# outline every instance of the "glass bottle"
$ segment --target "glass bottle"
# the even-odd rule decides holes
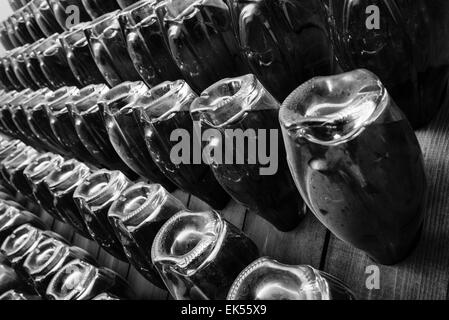
[[[48,1],[46,0],[31,0],[31,9],[38,25],[47,38],[56,33],[62,33],[63,31],[62,27],[59,24],[56,18]]]
[[[15,107],[11,109],[12,115],[12,120],[15,126],[20,132],[22,137],[26,137],[27,144],[28,144],[38,150],[45,151],[49,148],[41,142],[31,129],[28,120],[28,113],[31,108],[45,100],[46,94],[50,92],[48,89],[43,89],[36,92],[31,95],[26,99],[22,101]]]
[[[74,260],[59,271],[51,281],[47,289],[46,298],[50,300],[90,300],[102,293],[106,293],[115,296],[123,296],[132,299],[134,294],[128,283],[120,276],[111,270],[104,268],[97,268],[91,264],[80,260]]]
[[[54,14],[56,19],[61,27],[65,30],[69,30],[73,27],[82,22],[86,22],[91,20],[91,19],[84,6],[81,0],[47,0]]]
[[[45,39],[41,39],[28,47],[28,49],[23,52],[23,57],[25,61],[26,68],[30,77],[36,83],[38,87],[43,88],[48,88],[52,90],[56,89],[46,77],[41,68],[40,63],[35,51],[42,43]]]
[[[15,190],[20,191],[24,186],[23,171],[39,154],[34,148],[27,146],[17,154],[13,154],[4,160],[1,165],[1,169],[4,180],[8,182]]]
[[[45,35],[38,24],[32,10],[31,6],[31,2],[30,2],[20,10],[27,30],[33,41],[32,42],[38,41],[39,39],[47,37]]]
[[[0,248],[0,253],[4,255],[11,264],[14,269],[23,279],[28,280],[29,276],[23,266],[23,264],[27,257],[45,240],[53,238],[66,243],[64,239],[56,233],[49,231],[43,231],[26,224],[21,226],[16,229],[5,239]]]
[[[63,87],[55,91],[47,94],[42,102],[32,107],[27,113],[27,119],[30,127],[35,136],[51,151],[68,157],[72,152],[69,150],[65,150],[63,146],[54,135],[51,129],[49,114],[49,110],[56,110],[59,108],[65,108],[65,102],[73,95],[80,91],[75,87]]]
[[[2,62],[2,67],[9,82],[10,83],[11,83],[15,90],[20,91],[26,89],[20,82],[15,73],[12,67],[11,59],[11,55],[20,50],[20,47],[17,47],[17,48],[11,51],[5,53],[5,55],[1,58]]]
[[[10,92],[15,91],[15,88],[13,84],[9,79],[7,76],[6,69],[6,67],[3,62],[3,58],[1,56],[0,59],[0,84],[3,89],[9,93]]]
[[[148,86],[151,87],[168,80],[173,81],[183,78],[181,72],[171,56],[170,52],[166,43],[163,31],[160,25],[154,9],[157,2],[154,0],[143,0],[125,9],[120,16],[120,24],[125,36],[127,45],[128,52],[137,71]]]
[[[69,246],[55,239],[49,239],[40,243],[33,252],[30,253],[23,264],[23,268],[29,276],[30,280],[30,284],[39,295],[43,297],[45,296],[47,288],[51,280],[61,268],[73,261],[78,259],[89,263],[95,265],[94,259],[84,249]]]
[[[0,301],[32,301],[40,300],[42,299],[38,296],[34,295],[30,295],[30,294],[15,290],[11,290],[6,292],[2,295],[0,295]]]
[[[104,15],[91,22],[85,29],[85,33],[93,56],[99,69],[109,86],[113,87],[125,81],[135,81],[140,80],[140,76],[135,69],[127,51],[126,42],[120,27],[119,20],[120,12],[118,10]]]
[[[379,79],[372,73],[366,70],[357,70],[332,77],[314,78],[299,88],[285,101],[280,113],[280,119],[284,135],[289,163],[296,183],[308,206],[321,222],[339,238],[364,251],[378,263],[390,265],[402,260],[410,253],[419,239],[424,216],[423,206],[426,194],[426,179],[421,149],[417,139],[408,121],[396,105]]]
[[[141,0],[117,0],[117,2],[122,10],[123,9],[124,9],[133,4],[140,1]]]
[[[252,210],[269,222],[279,230],[285,232],[291,231],[297,227],[302,217],[304,204],[291,176],[288,166],[278,119],[280,104],[262,85],[253,75],[247,75],[242,77],[222,80],[209,88],[194,102],[191,108],[192,118],[200,124],[203,138],[204,154],[208,155],[207,161],[210,165],[218,181],[229,194],[238,202]]]
[[[61,220],[71,225],[80,234],[86,238],[91,239],[90,235],[82,214],[78,209],[74,197],[75,191],[91,173],[90,169],[85,165],[75,160],[68,160],[62,164],[57,168],[38,185],[36,189],[36,195],[41,199],[41,203],[46,203],[45,206],[52,210],[53,214]]]
[[[323,4],[329,23],[329,32],[339,62],[345,71],[349,71],[359,68],[366,68],[378,76],[389,92],[394,100],[403,111],[414,128],[419,128],[427,124],[436,114],[445,100],[449,75],[449,3],[443,0],[393,1],[366,1],[324,0]]]
[[[231,285],[240,272],[250,263],[259,257],[258,250],[254,243],[235,227],[226,221],[215,211],[196,213],[184,211],[177,214],[168,220],[159,231],[153,243],[152,252],[152,260],[172,296],[177,300],[212,300],[225,299]]]
[[[186,209],[183,204],[160,185],[156,184],[152,184],[138,183],[125,190],[113,204],[109,210],[108,216],[109,220],[120,240],[128,259],[144,277],[154,284],[165,290],[165,287],[160,277],[151,260],[151,250],[154,238],[164,223],[175,214]]]
[[[20,41],[22,45],[29,44],[33,43],[35,41],[29,32],[26,25],[26,21],[25,20],[22,12],[23,8],[15,12],[10,16],[10,20],[12,25],[12,27],[15,33],[15,37]]]
[[[296,87],[314,76],[324,76],[333,74],[333,52],[328,40],[325,23],[319,1],[309,0],[226,0],[232,12],[234,28],[241,48],[250,66],[252,72],[261,82],[279,101],[283,101]]]
[[[106,85],[90,85],[78,91],[65,102],[65,106],[57,110],[49,110],[50,125],[54,135],[66,150],[71,150],[73,156],[83,162],[86,162],[98,167],[102,167],[101,161],[97,160],[84,145],[81,141],[76,131],[75,125],[72,120],[67,105],[78,104],[83,102],[92,98],[98,97],[109,90]]]
[[[84,87],[93,84],[103,84],[105,81],[96,64],[91,53],[87,39],[84,33],[84,29],[87,24],[83,23],[62,34],[59,38],[65,53],[69,65],[78,82]]]
[[[131,185],[131,182],[127,179],[125,175],[118,171],[114,171],[100,170],[85,178],[83,182],[78,186],[74,193],[73,198],[86,224],[90,234],[105,250],[115,257],[123,261],[127,261],[123,248],[114,230],[108,220],[108,212],[114,201],[118,199],[121,193]]]
[[[82,2],[88,13],[92,19],[95,19],[107,13],[120,9],[119,5],[117,4],[116,0],[103,1],[101,0],[82,0]]]
[[[3,264],[0,264],[0,296],[1,296],[7,292],[14,289],[19,290],[23,290],[27,289],[27,288],[26,284],[12,268]]]
[[[0,206],[1,207],[0,220],[0,244],[4,242],[7,237],[11,235],[14,230],[21,226],[26,225],[32,226],[39,229],[44,230],[46,227],[43,221],[38,218],[38,217],[27,211],[20,210],[17,208],[2,203]]]
[[[101,293],[92,299],[92,300],[97,301],[118,301],[123,300],[123,299],[115,295],[114,295],[107,293]]]
[[[17,131],[15,127],[11,122],[11,118],[10,117],[12,109],[23,101],[34,95],[34,92],[30,89],[25,89],[18,94],[11,96],[11,98],[3,102],[0,107],[0,124],[4,132],[9,136],[18,139],[22,140],[22,136],[15,131]]]
[[[135,179],[136,175],[121,159],[116,152],[109,139],[107,131],[105,126],[103,110],[98,106],[98,101],[102,99],[103,94],[109,92],[103,89],[79,101],[68,102],[67,106],[71,118],[79,138],[86,148],[97,161],[102,164],[102,167],[112,170],[119,170],[126,174],[130,179]]]
[[[11,41],[9,37],[7,28],[4,21],[1,21],[0,24],[0,42],[3,46],[5,50],[11,50],[15,48],[15,46]]]
[[[16,35],[12,17],[9,17],[4,21],[8,35],[9,38],[12,43],[14,48],[20,47],[21,46],[25,44],[25,43],[22,42],[17,35]]]
[[[293,266],[282,264],[274,260],[267,258],[260,258],[248,266],[236,279],[229,292],[227,299],[230,300],[329,300],[356,300],[351,291],[344,283],[332,276],[305,265]]]
[[[22,149],[25,148],[25,144],[18,140],[14,139],[15,140],[2,140],[0,144],[0,162],[2,163],[7,157],[18,149]]]
[[[151,89],[146,97],[142,97],[139,102],[141,122],[143,127],[148,150],[159,169],[181,189],[196,196],[209,204],[215,209],[223,209],[229,201],[229,196],[217,181],[208,165],[201,162],[196,163],[194,157],[198,153],[194,152],[195,144],[199,146],[200,140],[197,130],[194,130],[194,124],[190,115],[190,106],[197,96],[185,81],[180,80],[175,82],[165,82]],[[181,131],[189,136],[188,146],[190,153],[188,161],[175,164],[171,156],[171,152],[178,144],[171,139],[172,134],[177,131]]]
[[[79,85],[69,66],[67,59],[58,37],[58,34],[54,34],[43,41],[40,45],[35,48],[35,53],[39,61],[41,70],[53,88],[60,88],[64,86],[79,86]]]
[[[104,122],[109,138],[110,142],[125,164],[138,174],[154,183],[160,183],[171,192],[175,189],[174,185],[165,177],[156,165],[147,149],[143,135],[143,131],[140,125],[139,116],[140,105],[136,103],[137,99],[148,92],[148,88],[144,83],[140,82],[125,82],[115,87],[101,97],[98,103],[100,109],[103,113],[104,117]]]
[[[172,56],[183,74],[185,79],[197,92],[201,92],[214,83],[226,77],[233,77],[247,74],[249,69],[241,54],[232,26],[230,11],[226,4],[223,0],[167,0],[158,5],[156,9],[160,22],[164,28],[165,34]]]
[[[34,159],[24,170],[23,174],[25,181],[22,188],[21,193],[34,201],[38,202],[34,195],[35,186],[42,182],[53,170],[58,167],[64,162],[64,158],[58,155],[50,153],[46,153]]]
[[[10,57],[11,67],[16,77],[21,84],[25,88],[29,88],[33,90],[38,90],[39,86],[34,82],[30,75],[28,71],[24,57],[24,53],[29,49],[29,44],[24,46],[20,47],[20,49],[14,52]]]

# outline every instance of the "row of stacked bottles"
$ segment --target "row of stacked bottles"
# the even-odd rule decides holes
[[[75,160],[64,160],[61,156],[49,153],[42,154],[16,140],[2,139],[0,149],[2,181],[10,191],[3,192],[0,204],[0,299],[30,300],[39,299],[64,300],[107,300],[132,299],[134,295],[126,281],[110,270],[99,267],[93,258],[82,249],[70,246],[64,238],[46,229],[45,224],[37,217],[13,201],[8,193],[15,191],[38,203],[54,217],[69,224],[86,237],[94,239],[106,250],[119,259],[132,263],[147,279],[160,288],[168,289],[175,299],[274,299],[281,296],[287,299],[321,300],[354,298],[350,290],[342,282],[327,274],[306,266],[287,266],[266,258],[259,258],[258,250],[254,243],[239,230],[214,211],[194,213],[186,210],[181,202],[158,184],[133,183],[119,171],[95,170]],[[291,291],[293,286],[296,295]]]
[[[138,1],[118,12],[116,7],[99,6],[100,1],[39,1],[33,0],[29,7],[41,8],[60,30],[48,29],[47,37],[14,49],[6,54],[0,67],[0,77],[4,90],[0,105],[0,128],[6,135],[22,141],[40,152],[51,152],[109,170],[103,172],[103,184],[109,184],[108,172],[121,171],[123,178],[114,182],[122,186],[141,177],[169,191],[180,188],[207,202],[216,210],[223,209],[231,197],[260,215],[281,231],[289,232],[297,227],[307,206],[335,235],[367,253],[379,263],[394,264],[404,259],[416,244],[422,227],[426,185],[422,153],[412,129],[427,124],[439,109],[446,94],[448,69],[446,27],[447,1],[336,1],[279,0],[275,1],[222,1],[218,0],[176,1]],[[224,297],[228,289],[217,290],[209,279],[207,270],[194,279],[179,277],[190,263],[199,268],[212,267],[214,275],[218,272],[214,264],[198,264],[203,256],[213,252],[216,239],[208,228],[215,223],[217,228],[232,229],[213,211],[205,214],[185,213],[195,228],[202,228],[206,238],[192,236],[192,248],[179,243],[161,245],[161,255],[168,250],[167,258],[159,267],[157,257],[137,258],[144,268],[155,267],[175,298],[214,298],[213,291]],[[173,163],[172,152],[177,145],[170,137],[178,128],[187,133],[189,150],[210,151],[235,154],[237,150],[228,150],[225,141],[227,130],[255,131],[254,140],[268,148],[276,145],[278,164],[274,174],[260,175],[265,166],[253,161],[251,151],[240,154],[246,164],[195,161],[195,152],[190,153],[185,162]],[[127,255],[106,214],[82,212],[73,195],[62,194],[61,205],[71,204],[70,213],[59,218],[71,224],[82,234],[92,237],[119,258]],[[103,194],[88,188],[78,195],[85,206],[91,201],[110,201],[123,190]],[[86,11],[84,22],[69,28],[66,7],[69,3]],[[369,6],[380,10],[380,28],[369,28],[361,19]],[[243,260],[233,275],[222,274],[229,286],[249,261]],[[173,235],[191,229],[174,221],[171,240],[178,241]],[[177,250],[193,259],[185,266],[186,259],[173,259]],[[366,70],[356,70],[334,76],[340,69],[350,70],[365,66],[380,77]],[[273,140],[262,134],[263,130],[279,132]],[[202,138],[209,128],[222,135]],[[12,38],[6,27],[1,40]],[[236,239],[248,239],[236,231]],[[44,31],[36,14],[36,24]]]

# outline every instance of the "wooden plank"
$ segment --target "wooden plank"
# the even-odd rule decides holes
[[[72,243],[73,245],[83,249],[90,253],[91,255],[94,259],[98,259],[100,251],[100,247],[97,243],[82,236],[77,233],[75,233]]]
[[[130,267],[129,263],[127,262],[122,261],[114,257],[108,253],[103,249],[101,249],[99,254],[98,261],[99,265],[110,269],[114,271],[126,279],[128,275]]]
[[[157,287],[152,284],[148,281],[132,266],[129,273],[127,279],[130,285],[134,290],[138,300],[167,300],[169,296],[168,292]]]
[[[366,267],[374,264],[364,254],[339,240],[332,237],[329,246],[328,253],[326,257],[325,270],[346,282],[353,290],[359,299],[446,299],[449,280],[449,214],[449,159],[446,154],[449,149],[449,112],[448,103],[445,103],[441,112],[429,127],[417,133],[424,154],[428,179],[429,192],[426,207],[426,217],[422,237],[418,246],[411,256],[403,262],[393,267],[378,266],[380,270],[380,290],[368,290],[365,283],[367,278]]]
[[[323,249],[325,245],[326,234],[326,230],[311,213],[307,214],[299,225],[294,231],[286,233],[280,232],[265,220],[252,212],[248,212],[246,219],[244,230],[247,235],[258,245],[261,255],[270,257],[275,259],[282,263],[295,265],[302,264],[306,264],[318,268],[320,265]]]
[[[71,243],[75,230],[69,225],[64,223],[57,220],[56,219],[54,225],[53,223],[52,231],[53,231],[64,237],[67,241],[67,242]]]

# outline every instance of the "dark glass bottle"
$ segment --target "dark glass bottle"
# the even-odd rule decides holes
[[[23,8],[22,8],[10,16],[10,20],[13,28],[15,37],[20,41],[22,45],[29,44],[33,43],[35,41],[29,32],[26,25],[26,22],[23,15]]]
[[[10,267],[3,264],[0,264],[0,296],[11,290],[24,290],[28,289],[26,284],[14,270],[14,269]]]
[[[106,1],[98,0],[81,0],[88,13],[92,19],[95,19],[107,13],[120,9],[119,5],[117,4],[116,0],[110,0]]]
[[[246,266],[259,257],[258,250],[255,244],[233,225],[222,219],[218,213],[213,211],[208,212],[194,213],[185,211],[175,215],[162,226],[153,243],[152,252],[152,260],[159,273],[171,294],[176,300],[209,300],[225,299],[228,292],[233,282],[238,275]]]
[[[40,88],[37,84],[32,78],[26,66],[26,62],[24,58],[25,52],[29,50],[29,45],[25,45],[11,55],[10,58],[11,67],[16,77],[21,84],[25,88],[29,88],[33,90],[37,90]]]
[[[109,138],[110,142],[125,164],[138,174],[154,183],[160,183],[171,192],[175,189],[174,185],[161,172],[154,162],[146,146],[142,129],[140,125],[139,116],[140,105],[136,102],[139,97],[148,93],[148,88],[144,83],[140,82],[126,82],[115,87],[101,97],[98,104],[104,115],[105,125]]]
[[[38,217],[27,211],[22,211],[14,207],[2,203],[0,206],[1,207],[0,220],[0,245],[4,242],[7,237],[11,235],[14,230],[21,226],[25,225],[29,225],[42,230],[45,230],[46,227],[43,221],[38,218]]]
[[[21,9],[21,13],[27,30],[33,41],[32,42],[38,41],[39,39],[47,37],[46,36],[43,32],[40,27],[37,23],[36,19],[33,13],[31,1],[28,4]]]
[[[336,300],[356,300],[351,291],[344,283],[332,276],[317,270],[312,267],[303,265],[299,266],[289,266],[267,258],[260,258],[248,266],[236,279],[228,294],[227,300]]]
[[[142,97],[138,103],[140,107],[140,115],[148,150],[159,169],[181,189],[196,196],[209,204],[215,209],[223,209],[230,200],[229,196],[217,181],[208,165],[201,162],[195,164],[195,156],[199,154],[195,150],[195,145],[200,146],[200,138],[190,115],[190,107],[193,101],[197,96],[184,80],[173,82],[165,82],[151,89],[147,97]],[[174,163],[171,154],[177,143],[171,139],[175,131],[181,131],[190,137],[187,142],[190,152],[187,163]]]
[[[6,77],[7,77],[9,83],[13,86],[15,90],[20,91],[26,89],[20,82],[15,73],[12,67],[11,60],[11,55],[20,50],[19,46],[18,48],[8,52],[1,58],[2,62],[2,69],[4,69]]]
[[[424,215],[423,206],[426,194],[426,179],[421,149],[413,130],[403,114],[397,107],[378,78],[368,70],[356,70],[346,74],[312,79],[296,90],[284,103],[280,115],[290,167],[296,183],[308,206],[321,222],[338,237],[364,251],[377,262],[390,265],[404,259],[415,246],[420,236]]]
[[[0,24],[0,42],[3,46],[5,50],[11,50],[15,48],[15,46],[11,41],[9,37],[7,28],[4,21],[1,21]]]
[[[120,27],[119,20],[120,13],[118,10],[104,15],[91,22],[85,29],[85,33],[93,56],[99,69],[109,86],[113,87],[125,81],[135,81],[140,80],[140,76],[135,69],[127,51],[126,41]]]
[[[99,301],[119,301],[124,299],[119,297],[118,296],[107,293],[102,293],[100,294],[90,300]]]
[[[97,167],[102,167],[101,162],[96,159],[84,145],[81,141],[76,131],[75,125],[71,118],[67,105],[78,104],[90,99],[101,96],[104,93],[108,91],[107,85],[90,85],[78,91],[65,102],[65,107],[62,107],[56,110],[48,110],[49,112],[50,123],[53,133],[65,150],[71,150],[71,154],[76,158],[84,162],[90,163]]]
[[[15,87],[14,86],[11,82],[7,76],[5,64],[4,66],[2,57],[0,57],[0,85],[3,89],[9,93],[10,92],[15,91]],[[2,99],[4,96],[5,95],[2,95]]]
[[[47,0],[59,24],[64,30],[68,30],[82,22],[90,21],[91,19],[84,6],[81,0]]]
[[[60,167],[64,160],[61,156],[50,153],[46,153],[34,159],[25,169],[23,173],[26,183],[24,183],[21,192],[22,194],[37,202],[39,200],[34,197],[35,191],[35,187],[43,181],[56,168]]]
[[[27,281],[29,280],[29,276],[23,266],[23,264],[27,257],[45,240],[53,238],[65,243],[66,243],[64,239],[56,233],[49,231],[44,231],[35,228],[27,224],[19,227],[12,232],[3,242],[0,249],[0,253],[4,255],[11,264],[14,269],[23,279]]]
[[[23,268],[29,276],[30,280],[30,284],[40,296],[44,297],[49,284],[51,280],[56,274],[61,269],[66,265],[71,262],[78,259],[89,263],[95,265],[94,259],[85,250],[75,247],[71,247],[55,239],[49,239],[40,243],[33,252],[30,253],[23,264]]]
[[[17,154],[13,154],[4,160],[1,165],[1,169],[4,180],[12,186],[14,190],[20,191],[24,187],[25,180],[24,182],[23,171],[39,154],[34,148],[27,146]]]
[[[358,68],[365,68],[375,73],[380,79],[398,105],[406,115],[414,128],[422,127],[427,124],[436,114],[442,105],[447,95],[447,87],[449,75],[449,2],[443,0],[391,1],[368,1],[324,0],[323,4],[329,21],[329,32],[340,64],[346,72]]]
[[[104,120],[104,115],[97,102],[102,99],[100,93],[108,93],[102,90],[79,101],[74,102],[70,102],[67,106],[71,118],[79,138],[86,148],[97,161],[105,168],[112,170],[119,170],[126,174],[129,178],[136,179],[136,174],[130,170],[128,166],[124,163],[115,151],[109,139]]]
[[[14,11],[15,11],[19,10],[22,6],[22,4],[20,0],[8,0],[8,2],[10,6],[13,10]]]
[[[62,33],[63,31],[62,27],[61,27],[56,19],[51,7],[47,0],[31,0],[31,9],[38,25],[47,38],[56,33]]]
[[[15,107],[11,109],[12,115],[12,121],[14,122],[15,126],[21,133],[22,137],[26,137],[27,144],[34,147],[38,150],[43,151],[47,151],[48,148],[44,145],[32,131],[28,122],[28,113],[31,108],[37,104],[42,103],[45,99],[45,95],[50,92],[48,89],[43,89],[38,91],[31,95],[26,100],[22,101]]]
[[[204,134],[204,154],[212,154],[208,161],[218,181],[235,200],[254,211],[281,231],[286,232],[291,231],[297,227],[303,214],[304,204],[291,176],[288,165],[278,119],[280,105],[253,75],[247,75],[242,77],[222,80],[209,88],[194,102],[191,108],[192,119],[199,121]]]
[[[74,160],[68,160],[62,164],[38,185],[36,194],[41,199],[41,203],[46,203],[46,206],[50,206],[55,216],[59,216],[61,220],[73,226],[78,233],[87,238],[91,238],[82,214],[78,209],[74,199],[74,193],[78,186],[82,184],[85,178],[89,176],[91,172],[87,166]]]
[[[66,156],[71,156],[71,150],[66,150],[64,147],[55,136],[51,128],[49,113],[53,110],[57,110],[65,107],[65,102],[80,90],[75,87],[64,87],[56,91],[47,94],[44,101],[32,107],[27,113],[27,119],[30,127],[35,136],[51,151]]]
[[[25,100],[34,95],[34,92],[30,89],[25,89],[18,94],[10,96],[9,100],[5,100],[1,103],[0,110],[0,125],[5,133],[9,136],[20,140],[20,136],[17,135],[13,127],[9,121],[9,115],[11,112],[12,106],[15,106]]]
[[[0,144],[0,163],[4,161],[8,156],[14,152],[16,152],[16,150],[25,148],[25,144],[18,140],[2,140]]]
[[[113,204],[109,210],[108,216],[109,220],[120,240],[128,259],[144,277],[154,284],[161,288],[166,289],[160,277],[151,260],[151,249],[157,233],[165,222],[175,214],[186,209],[183,204],[160,185],[156,184],[149,185],[144,183],[139,183],[125,190]]]
[[[117,0],[117,2],[122,10],[123,9],[124,9],[133,4],[137,2],[139,2],[139,0]]]
[[[206,1],[194,0],[185,1],[173,0],[160,3],[156,8],[160,21],[164,29],[172,56],[183,74],[186,81],[199,93],[217,81],[227,77],[239,76],[248,73],[249,69],[241,54],[232,26],[230,11],[223,0],[210,0]]]
[[[42,43],[45,39],[40,39],[40,40],[29,46],[27,50],[24,51],[23,56],[28,73],[32,80],[36,83],[38,87],[43,88],[48,88],[53,90],[56,89],[47,78],[40,67],[40,63],[35,51]]]
[[[10,290],[0,296],[0,301],[32,301],[41,300],[40,296],[32,295],[23,292],[22,291]]]
[[[35,53],[39,61],[41,70],[53,88],[60,88],[64,86],[79,86],[79,85],[69,66],[67,59],[58,37],[58,34],[54,34],[43,41],[40,45],[35,48]]]
[[[232,12],[234,28],[242,50],[250,66],[251,70],[261,82],[279,101],[283,101],[296,87],[314,76],[326,76],[332,74],[334,70],[334,60],[332,48],[328,40],[325,23],[319,1],[311,0],[226,0]]]
[[[137,71],[148,86],[151,87],[168,80],[173,81],[183,78],[181,72],[171,56],[170,52],[166,43],[163,31],[158,20],[154,8],[157,2],[153,0],[144,0],[139,2],[123,11],[120,17],[120,25],[125,35],[129,55]]]
[[[121,193],[132,184],[120,171],[114,171],[100,170],[85,178],[75,191],[73,198],[86,224],[90,234],[106,251],[120,260],[127,261],[126,255],[120,242],[114,230],[108,220],[108,212],[113,202],[119,198]]]
[[[9,38],[14,48],[20,47],[21,46],[25,44],[19,39],[15,32],[15,30],[12,17],[8,17],[8,19],[4,21],[8,35]]]
[[[48,286],[46,294],[46,298],[50,300],[90,300],[102,293],[106,293],[113,296],[123,296],[130,299],[134,298],[134,293],[127,282],[120,276],[111,270],[104,268],[97,268],[91,264],[80,260],[75,260],[68,264],[57,273]]]
[[[84,87],[93,84],[103,84],[105,81],[96,64],[91,53],[87,39],[84,32],[86,24],[84,23],[62,34],[59,38],[66,55],[68,63],[73,73],[80,84]]]

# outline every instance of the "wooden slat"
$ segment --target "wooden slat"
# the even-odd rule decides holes
[[[134,290],[137,296],[137,299],[142,300],[167,300],[169,296],[168,292],[157,287],[152,284],[148,281],[133,267],[131,267],[128,275],[127,279],[129,283]]]
[[[373,264],[364,254],[339,240],[332,237],[330,242],[325,265],[325,270],[339,277],[351,287],[359,299],[446,299],[449,280],[449,213],[449,159],[448,155],[449,145],[449,105],[447,102],[440,113],[429,127],[417,133],[424,154],[428,179],[429,192],[426,207],[426,218],[421,240],[417,248],[410,257],[403,262],[393,267],[380,266],[380,290],[368,290],[366,286],[366,267]]]
[[[323,248],[325,244],[326,230],[316,219],[312,214],[308,213],[295,231],[284,233],[279,231],[266,221],[252,212],[249,212],[246,219],[244,231],[258,246],[262,256],[267,256],[287,264],[304,264],[311,265],[318,268],[320,265]]]

